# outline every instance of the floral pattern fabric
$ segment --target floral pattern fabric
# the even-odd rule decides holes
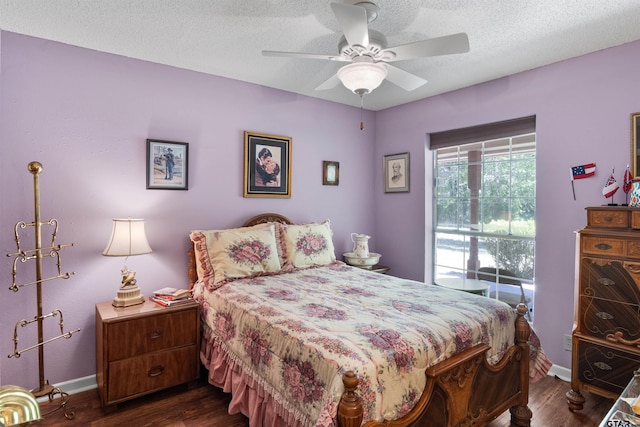
[[[319,224],[314,223],[297,225],[283,225],[287,259],[293,267],[302,268],[329,264],[336,261],[334,248],[332,240],[332,231],[330,226],[330,222],[327,220]]]
[[[359,392],[363,400],[365,420],[397,419],[411,410],[418,400],[425,385],[425,370],[457,353],[481,343],[489,345],[488,362],[497,363],[512,343],[515,331],[515,312],[506,304],[487,298],[359,269],[337,262],[326,266],[297,270],[281,275],[246,278],[229,283],[215,290],[196,284],[195,297],[201,303],[207,336],[218,343],[252,380],[266,390],[305,426],[331,427],[336,425],[337,404],[343,391],[342,374],[352,369],[360,379]],[[532,355],[531,365],[540,370],[549,368],[543,350],[537,349]]]

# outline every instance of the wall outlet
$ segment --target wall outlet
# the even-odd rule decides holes
[[[564,338],[564,347],[565,351],[571,351],[572,349],[572,335],[565,335]]]

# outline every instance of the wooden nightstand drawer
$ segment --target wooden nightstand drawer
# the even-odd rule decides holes
[[[114,405],[129,399],[187,382],[196,381],[199,376],[200,317],[199,306],[195,301],[172,307],[162,307],[147,300],[144,304],[123,308],[114,308],[110,302],[96,304],[96,379],[102,406]]]
[[[126,345],[114,346],[110,347],[109,361],[113,361],[140,355],[146,353],[195,343],[197,339],[196,323],[192,318],[197,315],[197,309],[193,309],[178,312],[140,318],[135,320],[115,322],[108,326],[107,339],[116,339],[122,342],[126,342]]]
[[[138,394],[158,390],[191,381],[198,376],[197,370],[198,364],[184,362],[197,359],[199,349],[194,345],[163,352],[154,353],[110,363],[108,381],[110,385],[108,392],[108,400],[112,402],[133,397]]]

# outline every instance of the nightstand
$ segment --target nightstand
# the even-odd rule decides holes
[[[390,267],[379,264],[377,264],[373,266],[368,267],[355,265],[347,264],[354,267],[366,270],[383,274],[386,274],[390,269]]]
[[[96,377],[101,403],[105,407],[166,388],[185,383],[198,381],[199,375],[199,367],[200,321],[199,306],[196,302],[183,304],[173,307],[162,307],[147,299],[143,304],[124,308],[114,307],[111,301],[96,304]]]

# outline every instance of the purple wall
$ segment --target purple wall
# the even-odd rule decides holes
[[[640,67],[640,41],[588,55],[380,112],[376,116],[376,156],[407,151],[411,153],[411,194],[382,194],[380,171],[375,171],[376,237],[387,262],[407,277],[431,279],[431,256],[430,245],[432,229],[432,155],[425,147],[429,133],[536,114],[537,120],[536,222],[537,226],[535,275],[536,285],[534,326],[550,359],[556,364],[567,368],[571,366],[571,353],[563,350],[563,335],[572,331],[575,252],[575,231],[586,224],[585,207],[609,203],[600,193],[611,170],[615,166],[617,180],[621,183],[624,170],[630,160],[630,113],[640,111],[637,84],[637,71]],[[573,200],[568,167],[595,161],[597,168],[596,177],[575,182],[576,201]],[[624,193],[620,190],[613,200],[617,203],[624,203]]]
[[[35,286],[26,287],[15,293],[10,291],[12,259],[3,254],[16,251],[12,230],[17,221],[34,221],[33,178],[26,168],[29,161],[39,160],[45,168],[40,176],[42,221],[55,218],[61,222],[57,243],[74,243],[75,247],[62,250],[63,271],[76,271],[74,278],[43,284],[43,310],[63,309],[65,328],[83,330],[68,340],[55,341],[45,347],[45,377],[54,383],[95,374],[94,304],[115,297],[124,259],[100,256],[110,236],[112,217],[145,217],[148,237],[154,253],[128,259],[127,265],[138,272],[137,277],[144,295],[164,286],[186,286],[188,232],[196,228],[221,228],[236,226],[259,212],[279,212],[298,222],[331,219],[337,256],[353,248],[348,236],[352,231],[375,235],[371,186],[377,164],[374,160],[374,113],[365,111],[365,130],[360,132],[360,109],[236,81],[102,53],[2,31],[0,89],[0,138],[3,154],[0,159],[0,173],[4,183],[0,190],[0,242],[1,246],[0,349],[1,382],[33,388],[38,385],[37,349],[25,352],[20,359],[6,357],[13,352],[13,326],[18,320],[34,318],[36,311]],[[248,130],[292,137],[292,197],[288,199],[242,198],[244,146],[243,132]],[[145,139],[149,137],[190,143],[189,191],[145,190]],[[322,160],[340,161],[340,186],[322,186]],[[36,343],[35,327],[19,329],[19,350]],[[19,283],[34,279],[35,265],[20,264]],[[33,233],[22,241],[26,249],[34,247]],[[54,327],[47,327],[45,338],[58,335]],[[371,239],[371,251],[376,249],[377,239]]]
[[[77,273],[72,279],[44,284],[44,312],[61,307],[67,329],[83,328],[73,339],[55,341],[45,347],[46,377],[53,383],[95,374],[94,303],[112,299],[119,284],[123,259],[101,257],[114,217],[145,217],[153,254],[129,259],[128,266],[137,271],[143,294],[165,285],[184,286],[189,229],[233,227],[258,212],[281,212],[297,222],[332,219],[337,254],[350,250],[349,232],[372,234],[370,245],[399,276],[430,281],[431,201],[431,155],[425,148],[427,133],[535,114],[537,118],[538,142],[537,201],[536,328],[553,363],[569,368],[571,353],[563,351],[563,336],[572,326],[575,243],[573,231],[585,225],[584,207],[606,203],[600,192],[610,168],[615,166],[619,180],[629,159],[630,113],[640,110],[635,88],[636,70],[640,68],[640,41],[377,113],[365,112],[366,131],[359,131],[359,109],[248,84],[0,31],[0,139],[4,153],[0,161],[0,176],[6,184],[0,189],[0,245],[3,253],[15,252],[12,230],[17,220],[33,221],[33,184],[25,166],[34,159],[44,163],[41,184],[42,219],[60,219],[59,243],[75,243],[75,247],[63,250],[63,270]],[[246,199],[242,197],[243,133],[247,130],[293,137],[293,195],[291,199]],[[23,288],[17,293],[6,290],[11,280],[11,259],[0,255],[0,272],[6,284],[0,303],[0,383],[37,386],[37,350],[28,351],[19,359],[5,357],[13,351],[13,324],[35,315],[35,286]],[[145,190],[145,141],[147,137],[190,142],[190,191]],[[411,152],[411,193],[384,194],[382,186],[382,155]],[[598,164],[597,177],[577,182],[574,202],[568,177],[568,166],[594,161]],[[321,186],[321,160],[340,161],[340,187]],[[20,327],[20,349],[34,343],[35,332]],[[21,265],[21,282],[32,279],[33,265]],[[47,328],[46,336],[57,336],[54,320]],[[32,247],[33,234],[25,236],[24,246]]]

